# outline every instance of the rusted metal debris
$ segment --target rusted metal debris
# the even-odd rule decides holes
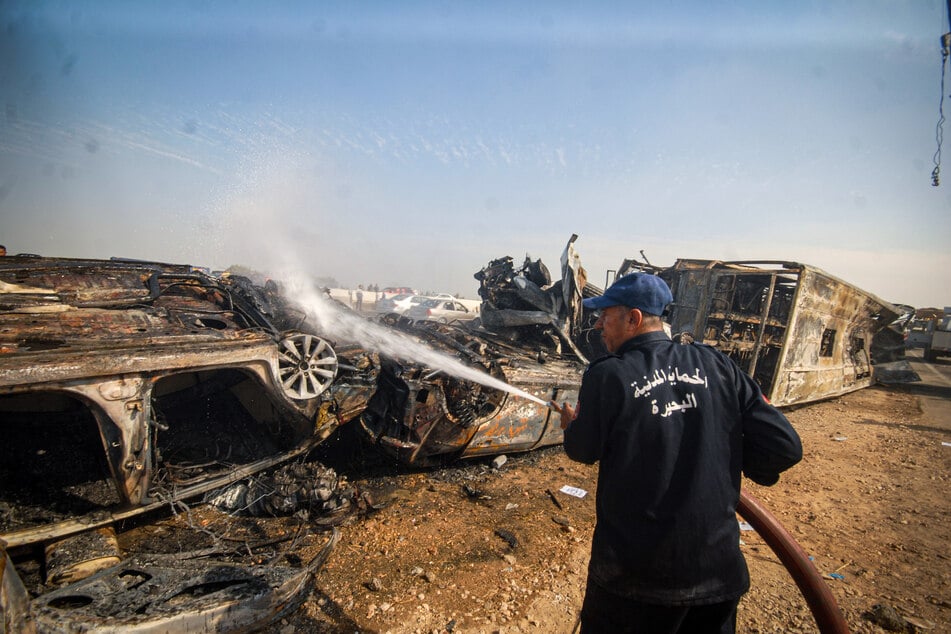
[[[121,554],[114,527],[109,526],[80,533],[47,543],[44,548],[45,576],[50,585],[57,586],[85,578],[103,569],[108,568],[119,563]]]
[[[587,275],[574,248],[577,235],[572,235],[561,257],[562,279],[552,282],[548,268],[539,260],[532,261],[528,256],[518,270],[509,256],[494,260],[474,276],[480,283],[479,294],[483,301],[480,312],[482,329],[507,338],[527,350],[535,349],[541,354],[572,356],[583,363],[606,352],[599,337],[592,329],[593,319],[583,311],[581,301],[588,286]]]
[[[594,319],[582,309],[581,300],[587,291],[586,276],[573,247],[574,235],[565,249],[561,280],[552,284],[547,268],[539,261],[526,260],[518,270],[510,257],[496,259],[474,276],[480,281],[481,318],[464,324],[444,325],[413,321],[393,315],[381,318],[388,324],[492,376],[548,402],[553,399],[575,401],[586,359],[603,351],[599,337],[591,328]],[[545,406],[428,367],[386,359],[381,362],[378,388],[358,421],[369,439],[405,463],[424,465],[477,456],[526,451],[562,442],[560,420]]]
[[[876,382],[884,384],[904,384],[922,381],[906,357],[906,332],[915,318],[916,309],[910,305],[895,304],[895,308],[899,311],[899,316],[873,336],[870,348],[870,354],[873,366],[873,376]]]
[[[151,633],[164,632],[245,632],[263,627],[296,610],[312,588],[315,573],[324,563],[340,538],[336,528],[318,553],[306,566],[252,566],[205,560],[206,552],[138,555],[85,579],[42,595],[30,602],[5,550],[1,553],[6,563],[2,570],[3,614],[5,624],[15,627],[6,631],[27,632],[74,632],[78,631]]]
[[[15,545],[87,529],[92,525],[58,522],[52,510],[63,497],[85,501],[95,525],[104,525],[135,509],[147,509],[177,496],[206,493],[302,454],[342,423],[356,420],[368,438],[407,463],[424,464],[467,457],[528,450],[561,442],[561,431],[548,408],[417,363],[381,359],[358,348],[335,347],[304,327],[306,317],[271,287],[259,288],[243,278],[215,277],[191,267],[150,263],[13,257],[0,264],[0,350],[0,408],[12,440],[5,456],[14,465],[3,473],[7,502],[19,510],[0,520],[1,536]],[[809,402],[871,384],[873,337],[898,315],[891,305],[811,266],[786,262],[751,263],[680,260],[671,268],[656,265],[625,259],[618,274],[636,270],[658,274],[670,282],[676,299],[667,316],[674,334],[715,345],[734,358],[778,405]],[[527,258],[518,269],[510,256],[494,260],[475,275],[483,302],[480,319],[465,324],[441,325],[385,315],[382,321],[543,400],[574,400],[585,362],[606,352],[580,299],[602,292],[588,281],[571,236],[561,259],[561,279],[553,282],[545,264]],[[30,528],[33,510],[22,505],[23,498],[37,499],[36,518],[54,522],[42,530]],[[93,482],[114,481],[112,498],[103,490],[87,499]],[[76,475],[74,455],[95,474]]]
[[[255,515],[310,514],[311,523],[338,523],[333,508],[373,508],[372,501],[354,492],[326,495],[323,476],[295,462],[343,424],[358,425],[364,437],[405,463],[424,465],[477,456],[526,451],[562,442],[559,422],[547,407],[419,363],[390,359],[357,346],[330,341],[309,324],[307,313],[282,296],[277,284],[256,285],[244,277],[213,275],[190,266],[119,260],[81,260],[16,256],[0,259],[0,493],[0,537],[11,549],[51,542],[206,494],[230,511]],[[903,311],[816,268],[798,263],[679,260],[670,268],[656,265],[625,259],[617,274],[641,271],[660,275],[671,284],[675,300],[667,316],[673,335],[714,345],[736,359],[778,406],[810,402],[871,385],[874,365],[899,352],[887,331]],[[592,316],[580,300],[603,292],[589,282],[571,236],[561,259],[561,279],[553,282],[545,264],[527,258],[519,268],[509,256],[492,261],[474,277],[480,281],[481,318],[462,324],[416,322],[393,315],[381,316],[382,322],[544,401],[575,401],[586,362],[605,353]],[[150,631],[170,623],[191,627],[202,622],[228,625],[269,618],[300,593],[308,573],[206,565],[178,578],[158,559],[128,561],[95,575],[69,593],[45,593],[31,603],[4,553],[4,618],[17,613],[17,626],[58,623]],[[180,609],[169,611],[156,604],[137,603],[142,619],[106,608],[96,597],[148,585]],[[90,597],[77,608],[69,597]]]
[[[545,406],[425,367],[402,365],[390,359],[382,363],[378,386],[359,422],[367,437],[403,462],[424,465],[468,457],[525,451],[562,441],[559,422]],[[581,367],[579,362],[550,356],[542,363],[536,354],[527,354],[484,332],[478,333],[460,326],[405,324],[406,329],[436,348],[451,352],[463,347],[469,351],[462,356],[491,375],[546,401],[553,398],[571,400],[577,397]]]
[[[258,517],[269,517],[294,516],[307,520],[310,524],[324,526],[338,525],[368,511],[383,508],[368,491],[360,491],[332,469],[317,462],[292,462],[266,473],[257,475],[206,495],[204,500],[219,509],[235,515]]]

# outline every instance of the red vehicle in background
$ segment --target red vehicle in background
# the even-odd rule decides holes
[[[380,299],[388,299],[396,295],[416,295],[418,294],[416,290],[409,287],[385,287],[380,292]]]

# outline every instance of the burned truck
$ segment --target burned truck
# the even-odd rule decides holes
[[[341,424],[361,414],[376,384],[377,361],[360,347],[337,347],[305,326],[304,315],[244,277],[211,274],[191,266],[124,260],[95,260],[10,256],[0,259],[0,436],[0,539],[12,548],[86,531],[210,491],[306,453]]]
[[[777,406],[801,404],[833,397],[873,384],[872,339],[902,313],[898,308],[813,266],[792,262],[733,262],[681,259],[659,273],[671,286],[674,298],[667,317],[673,333],[716,347],[733,358],[742,369],[754,378],[770,401]],[[619,274],[637,268],[629,264]]]

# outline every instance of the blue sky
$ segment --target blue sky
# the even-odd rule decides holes
[[[951,148],[945,148],[944,184],[931,187],[941,77],[940,36],[949,29],[944,0],[790,2],[543,2],[16,2],[0,0],[0,95],[0,241],[11,251],[63,256],[148,258],[221,268],[238,263],[269,271],[293,265],[347,284],[409,285],[475,297],[473,273],[498,256],[542,258],[553,271],[571,233],[593,282],[643,250],[654,264],[672,264],[677,257],[807,262],[893,302],[924,306],[951,305]]]

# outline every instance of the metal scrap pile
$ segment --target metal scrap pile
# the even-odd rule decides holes
[[[268,474],[259,475],[233,485],[207,496],[205,500],[219,509],[233,514],[257,517],[274,517],[295,515],[318,525],[336,525],[369,508],[376,508],[368,494],[360,492],[332,469],[316,462],[302,463],[298,462],[285,465]]]
[[[240,276],[215,276],[189,266],[121,260],[82,260],[13,256],[0,261],[0,451],[0,573],[4,618],[26,630],[173,628],[192,631],[243,629],[271,622],[299,602],[337,537],[310,564],[286,566],[310,526],[336,525],[376,507],[371,499],[323,464],[296,462],[342,425],[352,425],[368,441],[404,463],[422,465],[536,449],[562,442],[560,423],[544,402],[576,400],[584,364],[606,352],[582,299],[602,292],[588,283],[572,235],[561,257],[561,279],[554,282],[541,260],[497,258],[477,273],[482,319],[451,325],[385,315],[380,321],[440,352],[468,372],[449,369],[443,362],[390,358],[356,344],[325,339],[318,324],[273,281],[260,287]],[[731,355],[777,405],[799,404],[870,386],[877,352],[902,353],[901,328],[884,328],[904,311],[813,267],[791,262],[760,263],[680,260],[672,267],[657,267],[645,261],[626,260],[616,273],[656,273],[669,282],[675,298],[666,316],[673,330]],[[191,534],[215,539],[213,546],[188,557],[206,561],[177,566],[160,556],[120,551],[112,526],[163,508],[188,515]],[[239,539],[253,563],[235,567],[232,531],[241,523],[298,522],[298,531],[274,530],[284,537],[259,540],[270,529],[255,525],[255,541]],[[186,501],[207,494],[205,500],[230,513],[223,531],[192,520]],[[27,555],[43,544],[47,561],[31,569],[7,560],[5,550]],[[78,571],[93,576],[50,593],[55,575],[79,580]],[[31,598],[16,573],[35,574],[27,586],[41,590]],[[514,396],[483,375],[526,393]],[[291,542],[285,552],[270,552],[283,539]]]
[[[546,266],[540,260],[532,261],[528,256],[517,271],[510,255],[492,261],[474,276],[480,283],[479,294],[483,301],[481,312],[483,325],[489,328],[504,328],[516,326],[537,325],[545,326],[558,318],[562,304],[559,284],[557,288],[552,287],[551,276]]]
[[[512,257],[506,256],[492,261],[474,276],[480,283],[479,294],[482,299],[481,322],[483,328],[522,346],[535,348],[540,356],[548,350],[560,355],[564,346],[579,360],[584,362],[605,352],[599,337],[592,336],[594,319],[581,305],[582,297],[600,294],[600,290],[587,284],[587,277],[572,246],[577,236],[571,236],[562,258],[562,279],[553,283],[548,269],[541,261],[526,257],[520,268],[516,269]]]

